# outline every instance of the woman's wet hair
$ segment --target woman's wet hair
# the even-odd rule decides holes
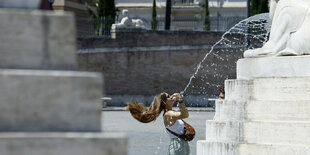
[[[127,103],[127,107],[125,109],[130,111],[131,114],[134,118],[143,123],[148,123],[152,121],[155,121],[156,119],[164,108],[164,103],[167,99],[167,97],[166,93],[162,92],[164,93],[157,94],[154,98],[150,106],[148,107],[145,106],[145,104],[133,101],[131,101]]]

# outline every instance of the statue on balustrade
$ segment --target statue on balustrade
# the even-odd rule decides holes
[[[129,11],[125,9],[122,12],[123,18],[122,18],[120,23],[116,24],[113,24],[112,26],[112,30],[124,28],[140,28],[144,29],[145,27],[144,22],[140,19],[131,19],[129,16]]]

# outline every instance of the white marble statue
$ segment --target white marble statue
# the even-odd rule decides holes
[[[270,0],[270,16],[272,23],[270,34],[270,38],[263,47],[258,49],[248,50],[244,52],[244,57],[247,58],[251,57],[274,56],[290,56],[305,55],[310,54],[310,0]]]
[[[129,11],[125,9],[122,12],[123,18],[122,18],[120,23],[116,24],[114,24],[112,25],[112,29],[125,28],[145,28],[144,23],[141,19],[131,19],[129,16]]]

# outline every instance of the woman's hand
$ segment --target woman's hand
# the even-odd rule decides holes
[[[181,95],[179,93],[175,93],[171,96],[173,101],[176,102],[180,102],[182,99]]]

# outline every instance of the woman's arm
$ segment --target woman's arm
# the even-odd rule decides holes
[[[187,118],[189,115],[185,105],[182,98],[181,98],[180,94],[176,93],[171,96],[175,96],[172,98],[177,102],[179,102],[179,105],[178,106],[180,110],[180,112],[174,112],[168,113],[168,117],[173,117],[171,118],[175,120]]]
[[[185,103],[184,105],[183,99],[180,103],[179,101],[179,106],[178,106],[180,110],[180,116],[178,117],[183,117],[179,119],[186,118],[189,116],[188,111],[186,108]]]

